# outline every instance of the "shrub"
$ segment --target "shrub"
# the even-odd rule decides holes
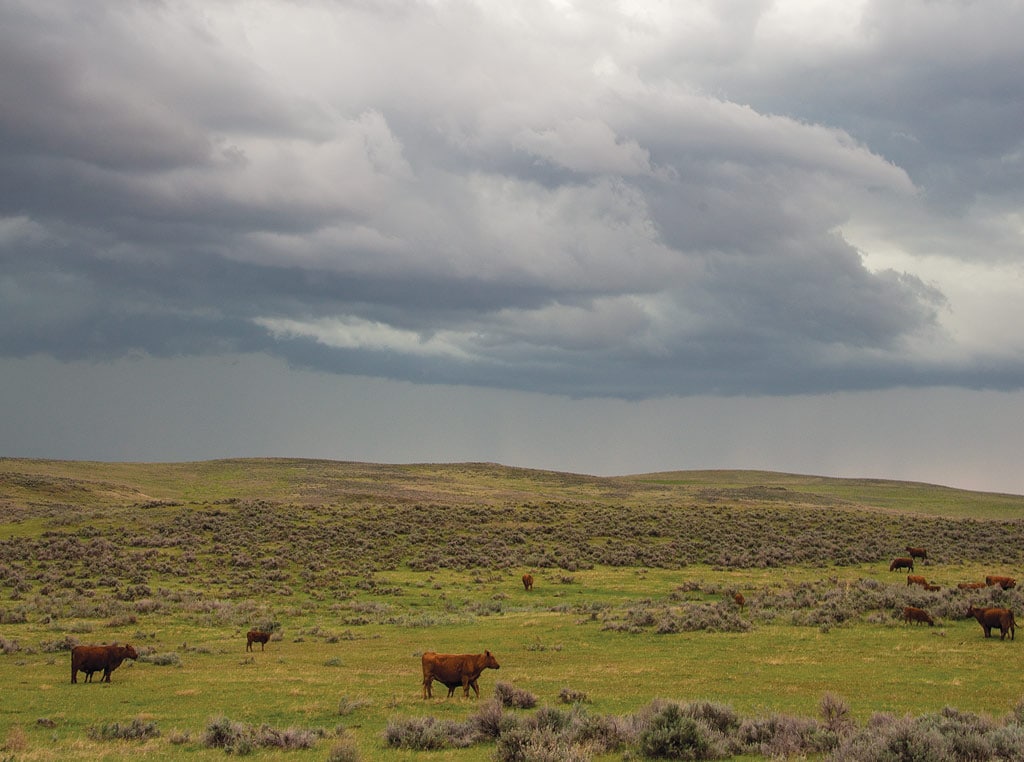
[[[591,762],[595,753],[586,745],[573,743],[549,727],[535,728],[517,727],[504,734],[498,739],[494,755],[495,762]]]
[[[497,682],[495,686],[495,696],[500,703],[506,707],[525,709],[533,708],[537,703],[536,697],[531,693],[523,689],[517,688],[505,682]]]
[[[645,729],[640,732],[638,739],[639,750],[644,756],[662,759],[697,760],[717,759],[726,757],[727,753],[722,742],[706,722],[686,715],[677,703],[668,703],[656,712]]]
[[[179,654],[175,652],[166,652],[166,653],[139,655],[139,661],[152,664],[158,666],[172,666],[181,667],[181,660]]]
[[[425,751],[449,748],[464,748],[475,742],[476,738],[475,728],[472,722],[457,723],[428,716],[415,718],[393,719],[388,721],[384,734],[387,745],[394,748]]]
[[[478,711],[471,719],[478,733],[482,738],[491,739],[496,739],[516,725],[516,718],[512,715],[506,715],[504,711],[504,704],[496,697],[482,704]]]
[[[155,723],[137,718],[126,724],[116,722],[110,723],[105,723],[99,726],[92,726],[87,729],[88,736],[94,740],[144,740],[161,736]]]
[[[331,748],[328,754],[326,762],[360,762],[361,758],[354,738],[346,731],[342,730],[339,738]]]
[[[589,702],[589,698],[585,692],[566,687],[561,690],[559,694],[559,699],[562,703],[569,704],[579,704]]]
[[[854,726],[849,706],[842,698],[827,691],[819,702],[819,710],[826,729],[838,735],[850,732]]]
[[[353,699],[343,696],[339,699],[338,714],[341,716],[346,716],[368,706],[369,702],[363,699]]]
[[[897,720],[888,715],[875,715],[864,729],[846,736],[828,759],[832,762],[952,762],[956,758],[949,752],[942,736],[937,729],[923,726],[909,717]]]
[[[258,727],[232,721],[225,716],[218,716],[209,721],[203,739],[203,745],[207,747],[222,748],[227,752],[242,755],[251,753],[258,748],[303,749],[312,747],[323,734],[322,731],[291,728],[280,730],[265,724]]]

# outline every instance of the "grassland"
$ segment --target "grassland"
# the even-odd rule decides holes
[[[499,680],[531,692],[541,706],[558,706],[564,688],[586,694],[590,714],[626,716],[660,698],[722,702],[744,716],[815,715],[824,693],[841,695],[860,724],[879,712],[919,715],[948,707],[1000,717],[1014,711],[1024,692],[1013,678],[1023,645],[984,638],[976,622],[963,617],[968,603],[998,603],[1023,611],[1017,590],[957,591],[955,583],[993,573],[1014,575],[1024,563],[1024,497],[965,492],[927,485],[753,472],[680,472],[608,479],[478,464],[393,466],[301,460],[238,460],[183,464],[117,464],[0,459],[0,759],[220,759],[225,751],[201,743],[213,717],[278,728],[322,729],[325,734],[310,750],[253,752],[254,759],[326,760],[339,726],[353,739],[363,759],[485,760],[494,744],[430,752],[391,749],[383,738],[392,719],[425,716],[461,721],[474,715]],[[480,678],[482,699],[420,699],[419,654],[426,650],[479,652],[487,648],[503,665]],[[112,684],[69,684],[69,644],[131,641],[144,657],[115,671]],[[942,587],[937,593],[909,587],[887,564],[907,543],[929,547],[930,562],[917,570]],[[101,741],[89,729],[140,718],[159,727],[161,736],[141,741]],[[935,628],[906,626],[897,616],[905,604],[926,607],[939,620]],[[244,632],[255,625],[278,633],[265,650],[246,654]],[[517,581],[528,569],[538,582],[530,594]],[[742,612],[731,601],[736,589],[748,599]]]

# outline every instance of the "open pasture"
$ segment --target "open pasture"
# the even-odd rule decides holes
[[[947,491],[939,488],[945,508],[930,516],[915,484],[915,511],[873,505],[812,478],[765,474],[717,474],[721,479],[599,479],[480,465],[396,467],[305,461],[248,461],[163,465],[56,463],[7,459],[0,469],[0,759],[220,759],[225,751],[203,743],[215,719],[309,732],[310,748],[253,750],[252,758],[327,759],[342,732],[363,759],[491,760],[494,743],[437,751],[399,750],[385,745],[385,730],[396,717],[463,721],[477,714],[500,682],[531,693],[540,707],[566,707],[564,695],[584,696],[586,713],[629,717],[658,698],[726,704],[742,717],[817,716],[824,694],[841,696],[860,725],[879,712],[918,716],[951,707],[1000,719],[1018,710],[1024,691],[1015,679],[1024,643],[985,639],[977,622],[964,616],[968,604],[999,604],[1024,612],[1018,589],[959,592],[955,583],[995,573],[1015,575],[1024,563],[1024,499],[993,495],[990,514],[978,492],[968,494],[980,517],[954,514]],[[502,666],[480,676],[481,700],[443,697],[422,701],[419,656],[423,651],[476,652],[491,649]],[[70,643],[132,642],[141,658],[114,671],[111,684],[70,684]],[[932,592],[906,585],[906,574],[887,571],[906,543],[929,547],[929,562],[915,569],[942,589]],[[159,729],[159,737],[108,741],[103,728],[133,722]],[[904,605],[922,606],[936,618],[936,627],[904,624],[900,614]],[[264,651],[246,652],[246,631],[256,626],[276,632]],[[519,580],[526,570],[536,579],[529,593]],[[736,590],[747,599],[741,611],[731,599]],[[887,483],[884,492],[898,496],[901,485]]]

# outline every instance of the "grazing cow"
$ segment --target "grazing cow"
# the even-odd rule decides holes
[[[958,588],[962,590],[966,590],[981,589],[987,587],[986,583],[982,582],[964,582],[962,583],[958,583]]]
[[[923,560],[927,560],[927,552],[925,548],[921,547],[914,547],[907,545],[905,549],[911,558],[919,558]]]
[[[935,592],[941,590],[940,586],[932,584],[925,584],[924,587],[925,590]]]
[[[907,575],[907,585],[919,585],[923,587],[928,585],[926,578],[922,576],[914,575]]]
[[[906,557],[898,557],[893,559],[888,570],[893,571],[905,568],[910,571],[913,571],[914,567],[912,558]]]
[[[426,652],[422,655],[423,699],[432,697],[432,683],[435,679],[449,687],[449,697],[454,691],[454,687],[463,686],[464,696],[468,698],[470,687],[474,689],[476,696],[479,697],[478,679],[485,668],[499,669],[501,667],[489,650],[481,654],[440,654],[433,652]]]
[[[986,576],[985,581],[987,586],[998,586],[1005,590],[1015,587],[1016,583],[1014,578],[1003,576],[991,576]]]
[[[265,649],[265,644],[271,639],[271,633],[256,630],[247,631],[247,640],[246,651],[253,651],[253,643],[257,642],[261,644],[261,651]]]
[[[522,576],[522,581],[525,591],[531,591],[533,587],[534,581],[533,576],[527,573]]]
[[[992,628],[999,627],[1001,634],[1001,640],[1005,640],[1007,632],[1011,634],[1011,640],[1015,640],[1015,620],[1012,611],[1004,608],[978,608],[971,606],[966,614],[975,618],[983,628],[986,638],[990,637]]]
[[[741,592],[735,592],[732,596],[734,601],[741,610],[744,608],[745,603],[745,599]]]
[[[934,621],[927,611],[916,607],[908,606],[903,608],[903,618],[906,623],[916,622],[919,623],[926,623],[930,626],[934,626]]]
[[[80,670],[86,674],[85,682],[91,682],[93,673],[103,669],[103,675],[101,682],[111,682],[111,673],[126,659],[136,660],[138,655],[135,649],[130,645],[120,646],[115,644],[96,646],[76,646],[71,649],[71,683],[77,683],[77,674]]]

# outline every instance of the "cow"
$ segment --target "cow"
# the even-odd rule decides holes
[[[986,638],[990,638],[992,628],[999,627],[1001,634],[1001,640],[1005,640],[1007,632],[1011,634],[1011,640],[1015,640],[1015,622],[1013,612],[1004,608],[978,608],[970,606],[967,612],[968,616],[973,616],[983,628]]]
[[[103,675],[101,682],[111,682],[111,673],[126,659],[138,660],[138,655],[133,646],[127,644],[123,646],[115,645],[82,645],[73,647],[71,653],[71,684],[77,683],[77,675],[80,670],[86,674],[85,682],[91,682],[93,673],[102,669]]]
[[[928,583],[925,577],[916,575],[907,575],[907,585],[919,585],[923,587],[927,587]]]
[[[910,571],[913,571],[914,567],[912,558],[906,557],[897,557],[890,563],[889,572],[905,568]]]
[[[526,591],[532,591],[534,582],[533,576],[527,573],[522,576],[522,583]]]
[[[251,630],[246,634],[247,640],[246,651],[253,651],[253,642],[257,642],[261,644],[261,651],[265,649],[265,644],[271,639],[271,633],[255,630]]]
[[[927,552],[925,548],[921,547],[914,547],[907,545],[905,549],[911,558],[919,558],[923,560],[927,560]]]
[[[982,582],[963,582],[958,584],[958,588],[962,590],[968,590],[981,589],[986,587],[986,583]]]
[[[985,582],[987,586],[998,586],[1005,590],[1015,587],[1016,583],[1014,578],[1003,576],[995,576],[991,575],[985,577]]]
[[[919,623],[926,623],[930,626],[934,626],[934,621],[927,611],[916,607],[908,606],[903,608],[903,618],[906,623],[916,622]]]
[[[938,585],[930,584],[925,584],[924,587],[925,590],[935,592],[940,590],[942,588]]]
[[[464,696],[468,698],[470,688],[474,689],[477,698],[479,696],[478,679],[485,668],[499,669],[500,665],[490,651],[486,651],[482,654],[441,654],[434,652],[426,652],[422,654],[423,690],[423,699],[432,698],[432,683],[435,679],[449,687],[449,697],[454,691],[454,687],[463,686]]]
[[[735,592],[732,596],[733,600],[740,609],[741,611],[744,607],[745,603],[745,597],[739,592]]]

